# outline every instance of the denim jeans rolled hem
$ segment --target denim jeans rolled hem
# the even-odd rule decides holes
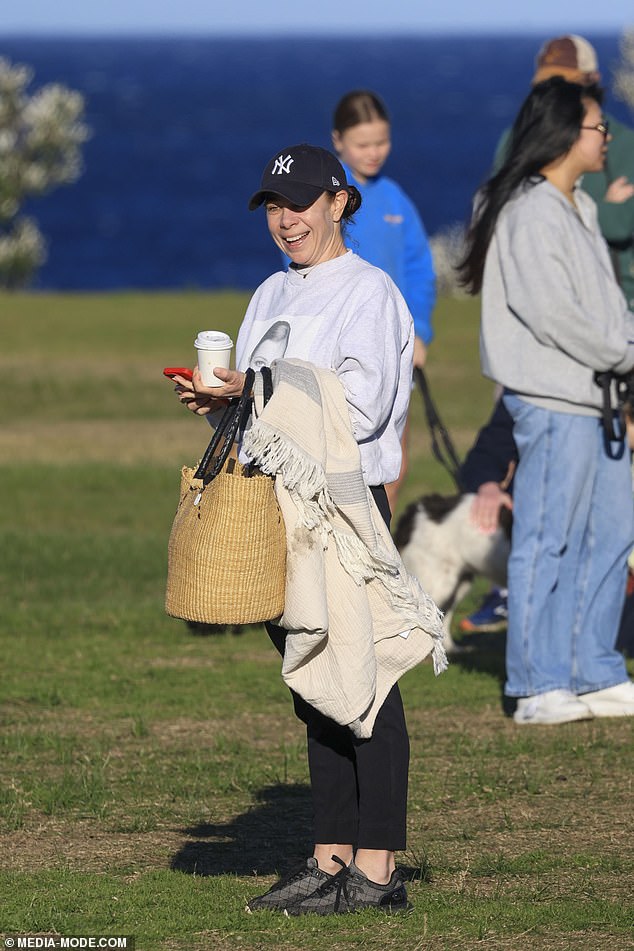
[[[606,454],[600,419],[546,410],[512,394],[504,394],[504,403],[514,420],[514,435],[520,457],[514,481],[514,514],[512,548],[508,569],[509,605],[506,696],[515,697],[532,696],[555,689],[566,689],[576,694],[605,688],[628,679],[623,658],[615,647],[626,582],[626,558],[634,544],[634,513],[628,452],[616,460]]]
[[[604,690],[628,681],[627,677],[614,682],[595,684],[590,686],[578,685],[574,692],[570,690],[570,686],[566,684],[552,684],[530,694],[524,693],[510,693],[507,687],[504,691],[505,696],[516,699],[522,698],[530,696],[535,696],[557,690],[564,690],[579,695],[599,690]]]
[[[625,676],[626,677],[614,682],[605,683],[598,685],[595,684],[591,685],[582,685],[577,688],[576,695],[581,695],[600,690],[605,690],[622,684],[623,683],[629,682],[629,678]]]
[[[504,691],[505,696],[512,698],[523,698],[531,696],[535,696],[557,690],[563,690],[571,692],[569,683],[555,683],[551,684],[548,684],[540,688],[529,693],[525,692],[517,693],[511,693],[507,685]]]

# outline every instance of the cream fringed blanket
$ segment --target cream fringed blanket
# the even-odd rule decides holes
[[[265,472],[276,476],[276,493],[285,520],[288,546],[285,610],[279,624],[288,631],[282,674],[284,681],[314,707],[340,724],[348,725],[358,738],[370,737],[376,715],[394,682],[431,653],[436,674],[447,668],[447,660],[442,645],[441,614],[413,576],[405,568],[362,476],[359,450],[353,436],[343,389],[335,374],[299,360],[280,360],[273,364],[273,396],[262,410],[261,374],[256,374],[255,405],[260,411],[243,440],[243,450]]]

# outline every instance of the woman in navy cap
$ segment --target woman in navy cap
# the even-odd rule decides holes
[[[414,332],[411,315],[395,283],[383,272],[345,248],[342,227],[362,202],[358,190],[347,183],[345,171],[335,156],[323,149],[304,144],[282,149],[271,158],[248,205],[251,210],[264,206],[271,239],[291,260],[290,268],[271,275],[254,293],[238,335],[235,370],[216,370],[225,386],[205,389],[196,370],[192,386],[179,378],[180,397],[194,413],[205,414],[218,407],[218,401],[242,393],[246,367],[262,358],[294,358],[334,371],[343,388],[353,434],[359,448],[363,477],[387,525],[391,515],[384,486],[397,478],[401,462],[401,439],[410,396]],[[296,713],[307,724],[308,752],[315,817],[315,845],[313,855],[264,894],[249,901],[248,910],[287,910],[289,914],[351,912],[368,906],[395,912],[409,908],[402,873],[396,869],[394,853],[406,847],[406,814],[409,743],[398,683],[394,683],[379,711],[370,738],[360,740],[346,727],[323,715],[297,694],[293,695]],[[266,628],[277,649],[284,654],[286,630],[269,623]]]

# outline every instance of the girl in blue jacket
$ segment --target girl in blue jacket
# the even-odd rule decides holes
[[[433,336],[431,317],[436,295],[432,256],[423,224],[413,203],[396,182],[382,174],[382,169],[391,151],[390,122],[385,104],[371,91],[360,90],[348,93],[341,99],[334,112],[332,141],[349,178],[362,193],[363,207],[348,235],[348,242],[352,249],[363,258],[388,273],[399,287],[413,316],[416,334],[423,346],[420,365],[424,364],[424,351]]]
[[[414,320],[415,333],[414,366],[423,368],[427,349],[433,335],[431,318],[436,296],[435,277],[431,252],[424,226],[414,205],[398,184],[382,174],[382,168],[391,150],[390,121],[385,105],[376,94],[367,90],[354,90],[343,96],[335,110],[333,120],[332,143],[345,169],[349,182],[357,187],[362,196],[362,209],[346,237],[347,245],[361,257],[388,273],[403,295]],[[399,486],[403,482],[407,461],[407,428],[403,440],[403,463],[398,480],[388,487],[388,496],[393,510]]]

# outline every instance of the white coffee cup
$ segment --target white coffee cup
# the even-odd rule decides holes
[[[198,365],[203,384],[210,387],[222,386],[225,382],[214,376],[214,367],[230,368],[230,357],[233,346],[233,342],[229,335],[220,331],[200,331],[197,336],[194,345],[197,351]]]

